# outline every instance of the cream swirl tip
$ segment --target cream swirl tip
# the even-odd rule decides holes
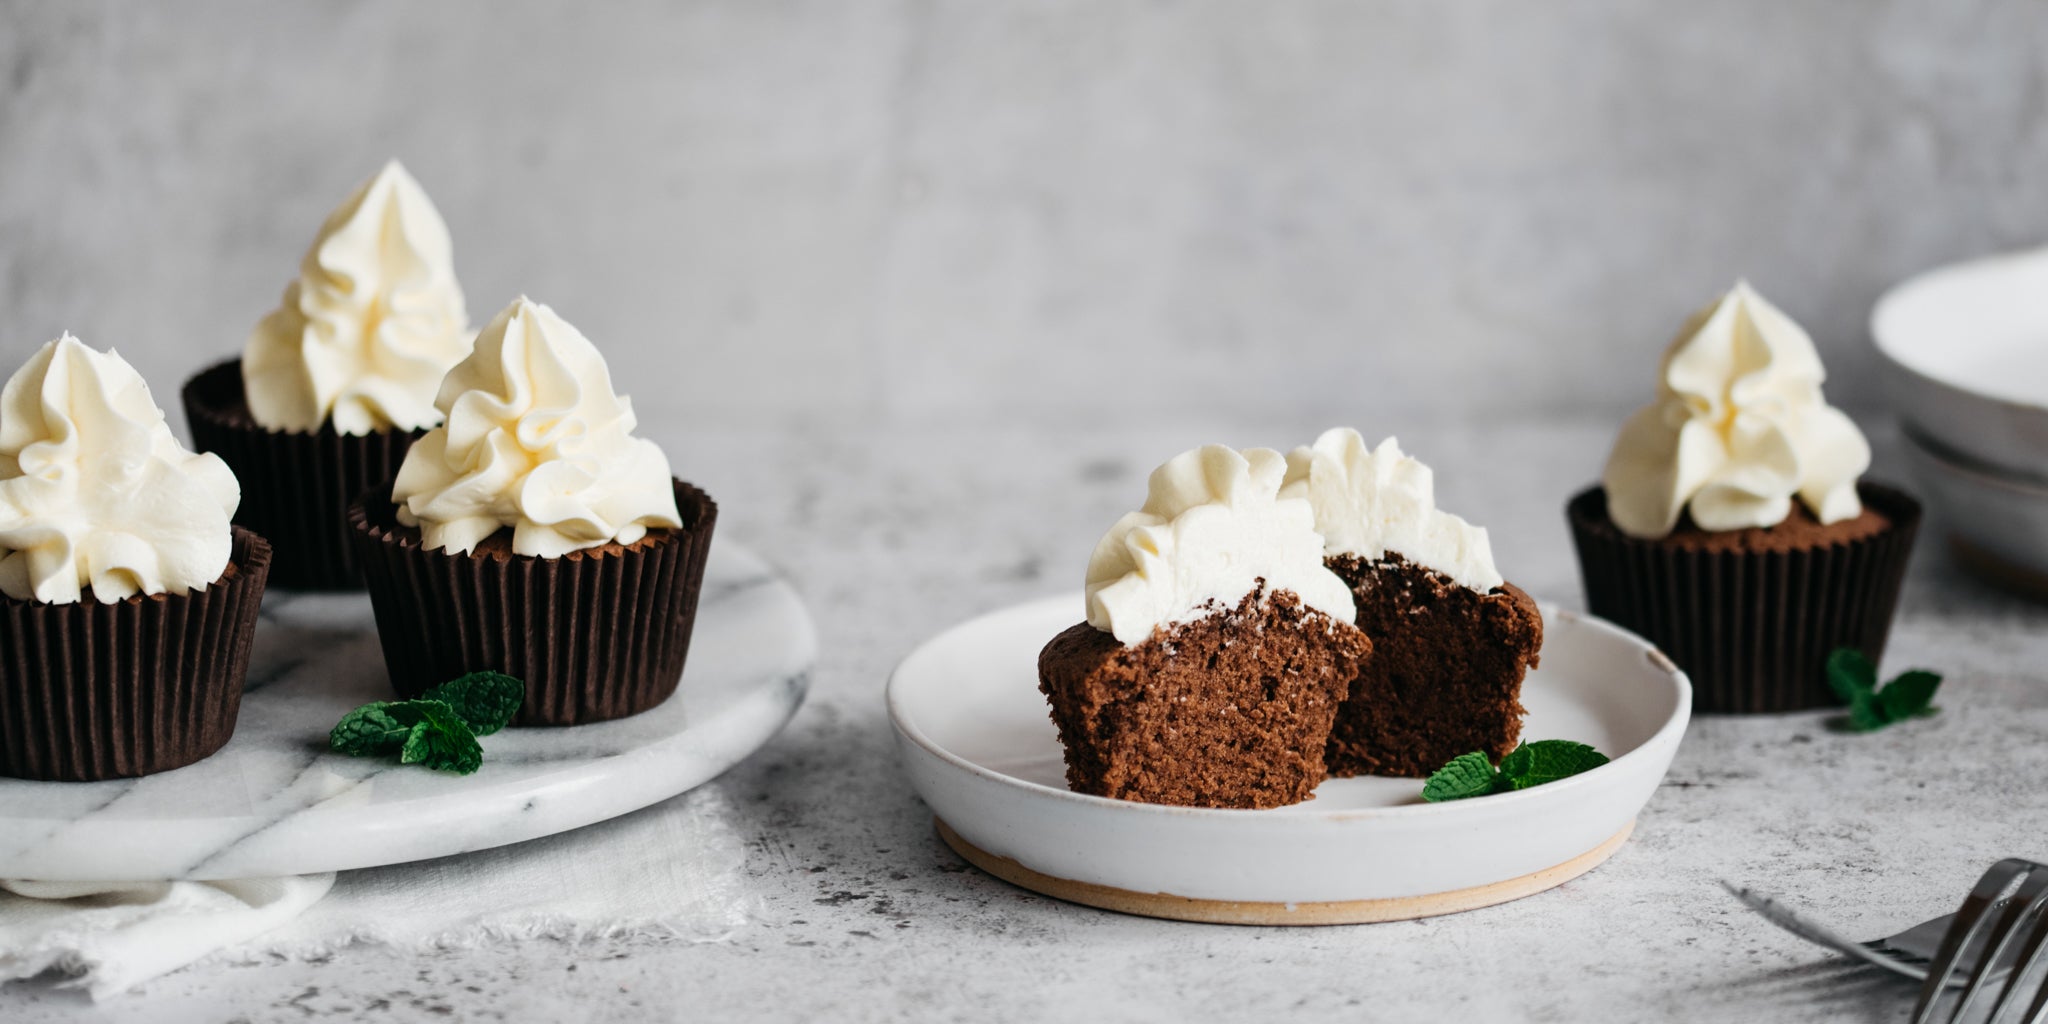
[[[521,296],[502,311],[478,334],[473,352],[446,375],[435,403],[447,420],[413,444],[402,463],[392,494],[400,523],[420,528],[425,547],[465,553],[504,526],[513,528],[512,549],[519,555],[550,557],[611,542],[633,544],[650,529],[681,527],[668,460],[655,443],[631,434],[637,422],[628,399],[614,392],[605,361],[587,338],[548,307]]]
[[[1210,445],[1177,455],[1151,473],[1145,505],[1119,519],[1095,547],[1086,571],[1086,621],[1128,646],[1144,640],[1161,626],[1188,621],[1234,606],[1264,581],[1269,590],[1292,590],[1307,605],[1349,624],[1356,612],[1349,586],[1323,565],[1323,543],[1307,501],[1279,495],[1287,461],[1278,451]]]
[[[1370,562],[1382,559],[1388,551],[1444,575],[1463,586],[1485,594],[1504,582],[1494,563],[1487,531],[1436,507],[1431,468],[1403,452],[1392,436],[1373,449],[1354,428],[1334,428],[1323,433],[1312,446],[1298,447],[1288,455],[1288,477],[1281,494],[1305,499],[1314,510],[1316,527],[1323,536],[1327,556],[1352,555]]]
[[[0,592],[17,600],[56,604],[80,602],[88,588],[96,601],[108,605],[137,594],[181,594],[208,586],[225,572],[231,556],[232,516],[240,501],[240,486],[228,466],[216,455],[191,453],[176,440],[138,371],[115,353],[95,351],[67,333],[43,346],[0,389]]]
[[[1746,282],[1738,282],[1728,293],[1689,319],[1663,357],[1656,398],[1623,425],[1602,475],[1610,517],[1625,534],[1641,538],[1667,537],[1688,509],[1694,523],[1708,532],[1773,526],[1785,520],[1796,497],[1824,524],[1853,518],[1862,511],[1855,484],[1872,459],[1867,441],[1848,416],[1825,402],[1821,387],[1825,374],[1813,341],[1796,322],[1758,295]]]
[[[395,159],[359,188],[326,219],[277,309],[265,316],[250,334],[242,361],[246,397],[252,418],[267,429],[312,432],[331,420],[337,432],[347,435],[431,427],[441,420],[433,401],[441,379],[471,348],[465,300],[454,274],[449,229],[425,192]]]

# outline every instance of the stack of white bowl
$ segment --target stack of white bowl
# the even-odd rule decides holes
[[[2048,249],[1971,261],[1935,270],[1897,285],[1880,300],[1872,315],[1872,334],[1885,360],[1914,473],[1960,561],[1997,581],[2048,595]]]

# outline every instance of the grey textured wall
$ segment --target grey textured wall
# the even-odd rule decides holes
[[[1863,323],[1885,285],[1939,261],[2048,239],[2048,4],[1769,0],[1704,4],[1479,2],[1110,3],[832,2],[551,5],[369,1],[318,5],[0,3],[0,361],[10,366],[63,327],[125,351],[167,397],[190,370],[233,351],[282,287],[323,214],[390,154],[406,160],[451,221],[461,277],[479,322],[520,290],[554,305],[604,347],[646,415],[674,423],[872,417],[916,424],[962,414],[1089,421],[1250,408],[1389,429],[1431,417],[1623,410],[1644,398],[1656,352],[1685,311],[1743,274],[1812,328],[1830,358],[1838,399],[1868,408],[1878,389]]]

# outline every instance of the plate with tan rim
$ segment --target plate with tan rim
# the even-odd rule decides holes
[[[887,701],[905,771],[934,814],[939,835],[968,861],[1013,884],[1073,902],[1154,917],[1236,924],[1339,924],[1418,918],[1474,909],[1538,893],[1592,870],[1622,847],[1672,761],[1689,719],[1691,688],[1685,674],[1646,641],[1603,620],[1546,604],[1541,667],[1529,673],[1523,688],[1524,739],[1569,739],[1589,743],[1613,759],[1592,771],[1528,790],[1433,805],[1420,800],[1421,780],[1372,777],[1327,780],[1306,803],[1267,811],[1174,807],[1080,795],[1065,788],[1062,750],[1037,683],[1036,658],[1045,641],[1075,622],[1082,603],[1076,595],[1018,605],[963,623],[929,640],[903,660],[888,683]]]

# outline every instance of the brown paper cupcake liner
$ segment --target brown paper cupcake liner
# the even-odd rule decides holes
[[[238,359],[213,366],[187,382],[181,392],[196,451],[215,453],[227,463],[242,484],[243,495],[234,520],[270,540],[275,553],[271,585],[306,590],[359,590],[363,584],[346,516],[350,503],[372,486],[394,479],[407,450],[425,431],[371,433],[359,436],[340,435],[329,422],[313,433],[271,430],[256,423],[248,411]]]
[[[1871,536],[1788,551],[1689,550],[1660,541],[1631,538],[1611,524],[1604,491],[1597,486],[1574,497],[1567,509],[1590,611],[1649,639],[1688,673],[1694,688],[1694,709],[1704,712],[1782,712],[1839,705],[1826,680],[1825,663],[1835,648],[1856,648],[1876,662],[1884,649],[1922,509],[1910,495],[1889,486],[1866,482],[1858,487],[1864,504],[1889,518],[1891,526]]]
[[[207,589],[178,596],[138,596],[107,605],[90,598],[71,604],[46,604],[0,597],[0,775],[35,780],[88,781],[149,775],[197,762],[225,745],[234,729],[271,556],[269,544],[248,529],[236,527],[229,569]]]
[[[554,558],[513,555],[499,535],[465,556],[423,549],[418,529],[398,525],[387,483],[367,492],[349,509],[349,522],[363,567],[391,682],[400,695],[409,698],[468,671],[493,670],[523,679],[528,689],[516,725],[572,725],[626,717],[656,706],[672,695],[682,675],[717,511],[715,503],[700,489],[676,480],[675,495],[685,525],[679,530],[654,531],[633,545],[607,545]]]

